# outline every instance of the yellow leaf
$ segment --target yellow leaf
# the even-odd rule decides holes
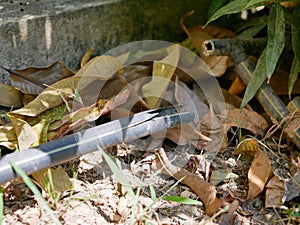
[[[168,48],[168,53],[169,53],[165,58],[160,61],[154,61],[153,66],[152,79],[149,83],[144,85],[142,89],[143,91],[143,96],[148,104],[150,108],[154,108],[158,107],[161,101],[161,97],[167,88],[174,73],[176,69],[179,60],[180,50],[179,45],[175,44],[177,45],[173,45]]]
[[[4,84],[0,84],[0,91],[1,89],[0,96],[0,105],[8,107],[11,107],[18,108],[23,106],[22,97],[22,92],[9,85]]]
[[[24,150],[30,148],[33,143],[37,142],[39,138],[37,134],[33,128],[24,120],[15,116],[16,115],[10,114],[9,115],[10,119],[13,126],[15,130],[18,142],[18,146],[19,150]]]

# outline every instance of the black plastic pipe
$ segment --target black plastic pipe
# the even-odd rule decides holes
[[[202,43],[202,50],[203,54],[207,56],[226,55],[230,57],[234,61],[237,72],[239,76],[243,81],[244,83],[248,84],[255,69],[255,63],[249,59],[246,53],[253,51],[258,51],[262,49],[265,45],[265,39],[247,39],[243,40],[237,39],[213,39],[211,40],[207,40]],[[261,104],[268,115],[279,123],[289,116],[290,112],[286,107],[286,106],[277,95],[273,89],[264,81],[255,96]],[[286,132],[287,136],[291,139],[298,148],[300,148],[300,128],[296,128],[292,133],[290,131]],[[284,121],[283,125],[287,126],[288,124]]]
[[[165,108],[150,110],[135,114],[135,115],[113,121],[76,133],[64,137],[41,145],[34,148],[31,148],[20,152],[16,152],[3,156],[0,160],[0,184],[11,180],[18,177],[11,166],[10,162],[13,162],[17,165],[27,174],[31,174],[42,169],[57,165],[91,152],[95,151],[99,148],[97,147],[104,148],[117,144],[117,143],[129,141],[143,137],[162,130],[193,121],[194,117],[194,113],[186,112],[181,113],[177,112],[178,107],[169,107]]]

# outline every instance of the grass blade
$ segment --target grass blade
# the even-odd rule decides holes
[[[52,219],[56,225],[61,225],[60,221],[58,219],[52,210],[49,206],[46,200],[44,199],[39,191],[35,185],[22,169],[13,162],[10,162],[10,163],[12,167],[18,175],[22,178],[24,182],[33,193],[38,200],[41,204],[41,205],[49,214]]]
[[[183,204],[187,204],[192,205],[190,204],[197,205],[203,205],[203,203],[199,201],[184,197],[178,196],[163,196],[162,199],[168,201],[175,202]]]
[[[128,193],[132,199],[133,200],[135,200],[136,199],[135,194],[129,182],[122,172],[116,164],[111,158],[102,148],[98,147],[99,150],[102,155],[109,166],[112,172],[116,177],[121,184],[125,187]]]

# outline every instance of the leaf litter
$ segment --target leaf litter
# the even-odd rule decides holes
[[[133,219],[135,224],[150,222],[154,224],[197,224],[215,224],[211,219],[223,212],[223,217],[213,221],[229,221],[233,224],[244,219],[255,221],[257,214],[257,208],[263,209],[261,198],[265,198],[266,207],[281,207],[284,201],[289,201],[297,196],[299,176],[298,172],[287,178],[278,177],[275,169],[278,164],[282,166],[274,156],[274,152],[253,137],[263,137],[270,124],[263,116],[256,112],[248,105],[240,112],[241,99],[224,91],[226,107],[220,114],[216,114],[215,110],[192,85],[193,81],[185,72],[178,69],[180,52],[179,45],[175,44],[168,49],[165,57],[153,62],[139,63],[124,67],[123,63],[129,58],[128,53],[118,58],[110,56],[97,56],[91,59],[94,50],[87,51],[81,62],[81,69],[74,73],[62,63],[58,62],[43,68],[30,67],[20,70],[11,70],[12,86],[6,88],[12,97],[6,102],[0,102],[4,106],[14,108],[8,114],[9,122],[0,127],[0,145],[4,153],[16,149],[23,150],[59,138],[74,131],[78,131],[110,118],[114,119],[130,115],[143,110],[168,105],[168,101],[174,103],[196,102],[199,119],[196,124],[189,124],[173,128],[167,131],[163,145],[155,145],[161,142],[159,134],[129,143],[121,143],[106,150],[117,158],[113,174],[111,171],[111,164],[105,161],[102,154],[95,152],[57,167],[37,172],[32,176],[44,195],[64,224],[105,224],[126,223]],[[47,215],[37,210],[38,205],[34,198],[30,197],[26,188],[19,179],[3,185],[5,203],[4,218],[5,223],[21,224],[25,223],[44,224],[50,221]],[[234,37],[234,33],[214,27],[195,27],[187,30],[182,21],[182,25],[189,38],[184,44],[190,43],[200,53],[201,42],[205,39]],[[232,65],[228,57],[213,57],[204,59],[216,76],[223,76]],[[245,132],[252,137],[244,140],[238,145],[228,137],[240,138],[241,132]],[[182,206],[183,201],[192,202],[196,200],[204,203],[199,205]],[[186,158],[187,167],[176,166],[180,161],[177,157]],[[24,98],[33,94],[32,100],[24,104]],[[136,203],[130,196],[131,191],[139,198]],[[182,189],[186,189],[189,200],[182,196]],[[27,205],[23,210],[18,201],[26,201]],[[117,176],[123,176],[128,183],[120,182]],[[98,97],[91,91],[96,88],[100,90]],[[221,210],[229,204],[229,212]],[[192,110],[188,104],[183,110]],[[166,201],[177,198],[177,202]],[[55,185],[49,189],[51,182]],[[153,151],[144,151],[149,148]],[[205,214],[213,217],[208,218]]]

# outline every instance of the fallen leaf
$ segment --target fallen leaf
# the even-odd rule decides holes
[[[283,198],[285,189],[284,188],[284,180],[277,176],[275,172],[274,174],[275,174],[269,181],[266,186],[265,205],[266,208],[271,207],[279,208],[283,203]]]
[[[288,178],[284,184],[285,192],[283,198],[283,200],[284,202],[292,200],[294,198],[299,196],[300,190],[300,172],[298,171],[294,176],[289,179]]]
[[[86,65],[89,60],[90,60],[91,56],[96,50],[95,48],[92,48],[88,50],[84,55],[81,60],[80,67],[81,65],[81,68]]]
[[[0,97],[0,105],[8,107],[19,108],[23,106],[22,95],[23,95],[22,92],[13,87],[9,85],[4,84],[0,84],[0,90],[1,88]]]
[[[29,67],[21,70],[15,69],[10,74],[12,86],[19,88],[23,93],[32,94],[38,94],[44,90],[48,86],[60,80],[74,75],[74,72],[67,68],[62,62],[56,62],[46,67]],[[17,74],[21,75],[22,77],[18,76]]]
[[[229,89],[228,88],[228,93],[232,95],[236,95],[237,96],[242,94],[246,87],[246,85],[241,79],[239,76],[236,76]]]
[[[175,166],[171,164],[166,155],[163,149],[161,147],[156,154],[155,165],[153,164],[155,170],[159,170],[162,169],[162,173],[170,175],[177,180],[181,180],[181,184],[182,183],[188,186],[198,195],[200,199],[205,205],[205,210],[207,215],[211,215],[217,211],[219,207],[223,204],[223,201],[216,196],[217,191],[214,186],[209,183],[198,176],[187,171],[181,168]]]
[[[249,170],[248,173],[248,178],[249,186],[247,198],[244,200],[251,200],[255,198],[256,196],[262,192],[269,178],[272,173],[271,163],[268,157],[259,147],[258,143],[253,139],[245,139],[239,146],[239,148],[243,148],[243,146],[244,146],[252,152],[255,148],[255,154]]]
[[[15,116],[16,115],[10,114],[9,113],[9,117],[14,128],[17,138],[18,142],[18,146],[19,150],[24,150],[30,148],[32,145],[33,144],[38,141],[39,138],[37,134],[33,128],[24,120]]]
[[[85,76],[99,78],[104,80],[108,80],[112,78],[117,72],[123,68],[123,66],[121,62],[116,58],[111,56],[103,55],[102,56],[98,56],[92,59],[83,66],[75,75],[77,77],[83,77]]]
[[[178,126],[168,129],[165,137],[171,140],[175,143],[179,145],[194,144],[194,146],[197,146],[197,144],[199,141],[200,140],[207,141],[205,142],[211,141],[211,139],[207,137],[200,132],[191,124],[185,124]]]
[[[0,146],[3,146],[9,149],[17,149],[18,145],[17,138],[14,127],[12,126],[0,126]]]
[[[226,120],[226,128],[227,132],[231,127],[237,127],[245,129],[252,132],[254,135],[258,135],[263,136],[268,127],[268,124],[264,118],[259,114],[252,110],[251,110],[244,108],[241,112],[239,108],[235,108],[227,104],[227,108],[226,113],[222,114],[225,116]]]
[[[88,122],[94,121],[99,118],[102,114],[103,110],[104,107],[107,102],[106,100],[99,100],[98,102],[91,106],[87,107],[80,108],[80,109],[76,111],[63,116],[55,121],[51,121],[49,126],[48,131],[51,131],[48,134],[48,140],[53,140],[58,138],[81,126],[84,127],[84,125]]]
[[[62,194],[63,191],[70,190],[72,187],[72,183],[68,175],[65,171],[60,165],[59,167],[55,168],[50,168],[42,170],[39,171],[32,174],[33,177],[38,184],[45,190],[51,191],[51,193],[47,193],[51,196],[52,193],[58,194]],[[51,179],[50,180],[49,173],[51,177]]]
[[[214,185],[215,186],[219,184],[221,182],[226,179],[237,178],[238,178],[238,175],[230,172],[227,172],[219,170],[216,170],[212,171],[212,173],[210,177],[210,183]]]
[[[159,106],[161,101],[161,97],[167,88],[174,73],[179,60],[180,53],[180,49],[179,45],[171,45],[167,50],[169,54],[163,59],[160,61],[154,61],[153,63],[152,74],[152,79],[150,83],[144,85],[143,88],[143,96],[145,100],[148,104],[150,108],[155,108]]]

